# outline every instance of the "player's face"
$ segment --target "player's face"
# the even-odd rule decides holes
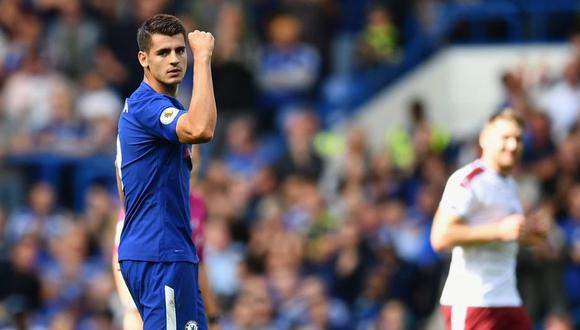
[[[488,127],[483,135],[482,143],[483,155],[494,163],[499,171],[503,173],[509,172],[518,162],[523,150],[523,146],[522,137],[523,133],[521,128],[513,121],[504,119],[498,119]]]
[[[170,36],[159,34],[152,34],[151,46],[142,63],[146,70],[149,70],[152,76],[158,81],[166,85],[174,85],[178,84],[182,81],[185,74],[187,63],[187,55],[184,38],[182,34]]]

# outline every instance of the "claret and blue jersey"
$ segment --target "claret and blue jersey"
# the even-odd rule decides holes
[[[119,248],[119,260],[163,262],[183,261],[197,263],[198,259],[194,245],[191,239],[191,229],[189,223],[189,182],[191,167],[190,146],[179,143],[176,133],[176,125],[179,117],[186,112],[180,102],[172,97],[158,93],[143,81],[138,89],[127,99],[119,120],[117,147],[117,166],[125,199],[126,215]]]

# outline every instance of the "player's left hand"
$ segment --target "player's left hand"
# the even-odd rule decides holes
[[[552,226],[552,219],[548,212],[541,209],[529,217],[529,231],[533,234],[544,238],[547,238]]]
[[[550,216],[545,210],[539,210],[527,217],[526,226],[523,237],[522,238],[522,242],[528,245],[538,246],[546,243],[547,239],[552,227],[552,220]]]

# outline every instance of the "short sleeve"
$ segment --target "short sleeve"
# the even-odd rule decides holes
[[[469,185],[462,185],[456,176],[452,176],[448,181],[444,190],[442,198],[439,207],[444,210],[458,216],[465,218],[474,208],[476,201],[473,190],[471,189]]]
[[[178,139],[176,131],[176,127],[179,117],[187,112],[177,108],[168,100],[162,98],[154,99],[141,110],[136,119],[142,124],[149,134],[162,139],[172,142],[178,142]]]

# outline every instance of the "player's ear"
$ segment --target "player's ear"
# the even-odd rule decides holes
[[[138,55],[138,59],[140,64],[143,68],[147,68],[148,66],[148,58],[147,53],[143,51],[139,51]]]
[[[479,136],[479,146],[483,149],[485,149],[491,142],[493,145],[494,141],[492,139],[490,142],[490,138],[495,134],[493,132],[494,128],[492,123],[487,123],[483,128],[480,133]]]
[[[489,124],[486,124],[482,130],[481,131],[479,137],[479,145],[483,150],[485,147],[485,146],[489,133]]]

